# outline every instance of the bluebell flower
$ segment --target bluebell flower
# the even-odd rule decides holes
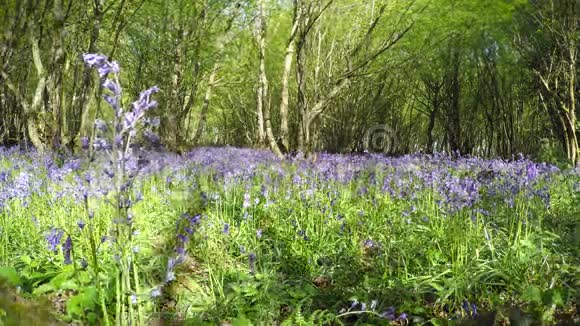
[[[159,143],[161,139],[157,134],[152,132],[148,130],[145,130],[143,134],[149,142],[153,144],[157,144]]]
[[[184,243],[189,241],[189,239],[186,235],[182,234],[178,234],[178,236],[177,236],[180,241]]]
[[[69,235],[62,246],[63,253],[64,257],[64,264],[67,265],[72,263],[71,257],[72,245],[72,240],[70,236]]]
[[[250,253],[249,258],[248,256],[250,271],[251,274],[255,274],[255,263],[257,259],[257,257],[255,253]]]
[[[356,307],[359,303],[357,299],[353,299],[352,303],[351,301],[350,309],[352,309],[356,308]]]
[[[363,245],[367,248],[371,248],[375,246],[375,244],[372,239],[368,239],[364,241]]]
[[[81,148],[86,151],[89,148],[90,144],[89,138],[85,136],[84,136],[80,138],[81,144]]]
[[[477,317],[477,307],[475,303],[470,303],[466,300],[463,300],[462,304],[462,308],[465,313],[468,317],[473,318]]]
[[[539,174],[536,164],[532,163],[531,163],[526,166],[526,181],[529,182],[533,181]]]
[[[120,147],[123,143],[123,136],[119,134],[115,136],[114,140],[114,144],[118,147]]]
[[[91,67],[96,67],[104,65],[107,63],[107,57],[103,55],[99,54],[83,54],[83,59],[88,66]]]
[[[171,266],[170,269],[168,265],[168,268],[166,272],[166,276],[165,281],[167,283],[174,281],[176,279],[175,276],[174,270],[174,266]]]
[[[109,178],[113,178],[115,176],[114,172],[110,169],[108,168],[104,168],[103,171]]]
[[[99,131],[106,132],[107,130],[107,125],[104,121],[100,119],[96,119],[94,123],[95,124],[95,128]]]
[[[393,321],[396,319],[395,314],[395,308],[393,307],[388,307],[387,310],[382,313],[381,312],[381,317],[387,319],[391,321]]]
[[[114,94],[116,95],[121,93],[121,88],[119,84],[115,81],[110,79],[106,79],[102,84],[103,88],[105,88],[109,90]]]
[[[151,298],[156,298],[160,297],[162,293],[161,292],[159,288],[155,288],[151,290],[150,295]]]
[[[46,237],[46,239],[48,242],[50,251],[56,252],[56,248],[58,244],[60,244],[62,236],[63,236],[63,231],[59,229],[55,228],[52,228],[50,232]]]
[[[70,171],[78,171],[81,167],[81,165],[80,160],[72,160],[68,163],[68,167],[72,170]]]
[[[131,294],[130,298],[131,302],[131,304],[136,305],[138,302],[137,296],[135,294]]]
[[[6,182],[8,179],[8,173],[5,171],[1,171],[0,174],[0,182]]]

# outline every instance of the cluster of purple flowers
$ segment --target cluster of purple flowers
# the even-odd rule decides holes
[[[201,214],[192,215],[188,213],[183,213],[181,217],[176,223],[177,243],[175,249],[176,256],[169,258],[167,265],[165,282],[170,282],[175,280],[175,267],[184,262],[186,256],[187,246],[196,229],[201,222],[202,216]]]
[[[147,177],[162,169],[166,171],[166,184],[161,186],[161,196],[191,181],[191,175],[211,175],[211,183],[224,185],[223,192],[203,194],[201,199],[210,203],[219,202],[231,187],[239,187],[241,223],[257,220],[266,209],[287,209],[271,200],[284,195],[291,205],[321,212],[329,229],[334,225],[343,238],[352,237],[358,227],[365,227],[369,217],[381,208],[379,204],[391,201],[409,203],[397,214],[412,227],[416,223],[432,223],[437,217],[425,215],[425,207],[416,202],[422,193],[428,193],[448,217],[463,210],[479,217],[494,216],[496,206],[513,205],[516,200],[537,198],[550,206],[550,179],[559,172],[554,167],[525,160],[510,161],[498,160],[488,161],[472,158],[453,159],[442,155],[431,156],[411,155],[395,158],[374,155],[358,156],[320,154],[316,163],[297,160],[280,160],[267,151],[231,148],[199,148],[180,157],[164,154],[148,158],[129,156],[124,162],[126,177],[120,187],[121,195],[116,208],[128,211],[142,198],[141,192],[129,192],[138,175]],[[10,160],[9,167],[0,170],[0,209],[11,200],[29,201],[36,195],[48,197],[50,205],[72,198],[78,203],[90,198],[112,198],[106,195],[115,190],[111,181],[118,177],[119,169],[107,156],[88,170],[78,158],[72,158],[59,168],[49,157],[33,153],[9,156],[0,156],[0,160]],[[129,112],[123,112],[120,103],[121,90],[116,80],[104,78],[109,74],[118,72],[118,66],[99,57],[87,57],[88,62],[98,68],[108,93],[105,99],[114,109],[120,121],[112,127],[106,121],[96,121],[95,126],[103,137],[92,140],[81,138],[81,146],[87,152],[91,147],[108,151],[130,148],[126,146],[134,136],[135,122],[141,120],[148,126],[155,127],[160,122],[145,119],[143,114],[156,104],[150,97],[157,90],[153,88],[142,93]],[[175,280],[175,268],[185,260],[191,241],[202,220],[202,215],[183,214],[177,223],[175,253],[168,259],[165,277],[166,283]],[[60,224],[45,234],[50,252],[62,251],[65,265],[73,262],[73,244],[76,234]],[[315,236],[318,231],[297,221],[297,213],[288,207],[288,218],[285,222],[293,225],[292,236],[307,246],[313,246],[317,242]],[[237,221],[219,222],[216,228],[229,239],[235,238],[239,231]],[[372,241],[373,233],[355,242],[369,252],[381,251],[386,242]],[[256,273],[258,257],[252,248],[239,246],[252,274]],[[388,308],[379,315],[388,320],[405,320],[407,315]],[[255,237],[262,244],[273,236],[275,231],[255,228]],[[79,232],[85,232],[90,226],[95,212],[90,212],[86,218],[76,221]],[[477,306],[465,301],[462,307],[466,315],[472,318],[477,317]],[[364,202],[364,208],[354,207],[349,211],[344,209],[344,198]],[[369,304],[356,302],[350,309],[377,310],[377,301]],[[133,225],[133,217],[130,213],[117,224]],[[107,132],[118,135],[111,141],[106,141]],[[161,290],[156,287],[150,294],[154,297],[159,296]],[[386,220],[387,227],[393,227],[393,220]],[[47,225],[39,225],[38,230],[47,230]],[[486,238],[492,239],[488,232],[486,227]],[[140,249],[133,245],[133,253]]]
[[[58,245],[61,244],[62,238],[64,234],[63,230],[53,227],[45,236],[46,241],[48,242],[48,250],[52,252],[56,253]],[[61,247],[64,259],[64,265],[72,264],[71,254],[73,246],[71,236],[68,234],[66,240],[62,243]]]
[[[158,119],[145,118],[146,113],[151,109],[157,107],[157,102],[150,97],[159,91],[158,87],[154,86],[140,93],[138,99],[131,104],[131,109],[127,111],[123,109],[121,101],[122,97],[122,89],[120,85],[118,76],[120,72],[119,64],[115,61],[109,62],[106,56],[99,54],[84,54],[83,58],[85,62],[89,67],[96,68],[101,79],[101,86],[109,92],[102,96],[112,109],[115,118],[110,128],[108,123],[100,119],[95,119],[95,128],[98,132],[97,136],[93,141],[93,147],[97,150],[103,150],[108,151],[115,148],[122,151],[127,149],[137,135],[137,128],[140,123],[145,127],[145,134],[151,139],[156,138],[150,128],[158,125]],[[83,149],[88,149],[91,142],[87,137],[80,140]],[[111,131],[112,135],[106,136]],[[107,78],[112,74],[113,78]]]
[[[343,195],[335,183],[357,182],[360,195],[373,200],[378,196],[388,196],[397,199],[413,201],[417,194],[426,191],[434,191],[435,198],[451,213],[466,209],[485,215],[493,214],[494,205],[483,207],[479,205],[483,198],[497,200],[497,204],[513,205],[517,197],[523,195],[530,199],[539,198],[548,208],[551,198],[548,186],[553,174],[558,173],[558,169],[550,165],[534,163],[523,159],[514,161],[496,160],[486,161],[474,158],[452,159],[443,155],[428,156],[412,155],[395,158],[373,155],[359,156],[320,154],[316,165],[299,161],[280,160],[267,151],[232,148],[200,148],[181,157],[159,154],[156,159],[148,159],[147,167],[157,166],[146,171],[139,163],[142,158],[129,157],[126,162],[129,176],[135,176],[139,170],[144,177],[163,168],[169,169],[174,179],[186,179],[187,175],[179,172],[185,167],[198,174],[212,173],[216,179],[226,184],[245,183],[248,190],[256,179],[264,180],[257,195],[247,190],[243,196],[243,208],[249,208],[256,205],[253,199],[272,197],[272,192],[283,187],[283,183],[290,179],[294,187],[286,188],[286,196],[290,198],[294,195],[302,196],[304,203],[312,202],[317,205],[313,193],[328,193],[329,204],[320,208],[331,214],[335,201]],[[51,204],[71,198],[81,202],[87,196],[98,198],[106,195],[113,190],[109,179],[115,177],[115,167],[107,160],[99,167],[106,178],[99,178],[96,169],[76,174],[82,170],[80,161],[73,157],[60,167],[55,164],[51,156],[34,152],[22,153],[15,149],[2,149],[0,158],[10,163],[0,171],[0,210],[15,198],[27,204],[34,195],[48,197]],[[133,111],[122,120],[121,131],[133,125],[134,118],[139,117],[155,103],[149,98],[157,90],[153,88],[142,93],[138,100],[133,103]],[[86,56],[87,63],[99,68],[103,78],[119,67],[99,56]],[[143,197],[136,193],[123,199],[119,204],[124,208],[129,208]],[[108,90],[114,95],[120,93],[114,80],[106,78]],[[82,139],[82,148],[89,148],[89,139]],[[126,181],[121,188],[129,188],[131,183]],[[73,175],[75,180],[72,184],[67,175]],[[43,175],[47,176],[51,182],[46,182]],[[229,232],[229,228],[224,225],[224,232]],[[342,221],[344,230],[348,224]],[[266,204],[258,200],[258,205]]]
[[[466,316],[470,318],[476,318],[478,315],[477,309],[477,305],[475,303],[471,303],[466,300],[465,299],[462,303],[462,308]]]

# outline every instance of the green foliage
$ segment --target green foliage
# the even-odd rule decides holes
[[[539,161],[545,162],[556,165],[562,168],[565,168],[569,166],[569,162],[568,162],[560,144],[558,144],[547,139],[542,139],[540,150],[538,151],[536,159]]]
[[[5,282],[12,286],[19,286],[21,285],[21,281],[20,277],[15,269],[10,267],[0,267],[0,278]]]
[[[536,72],[545,70],[546,54],[558,49],[557,40],[560,20],[554,20],[547,2],[522,0],[343,0],[332,1],[310,30],[304,41],[305,97],[309,107],[328,95],[349,68],[364,58],[373,56],[373,50],[397,38],[407,26],[413,26],[394,47],[372,58],[367,66],[349,74],[350,83],[324,106],[325,111],[312,134],[319,149],[335,152],[362,151],[365,133],[377,125],[386,125],[398,141],[391,153],[460,150],[465,153],[489,157],[499,156],[508,158],[519,153],[538,155],[543,137],[560,145],[541,150],[541,159],[558,163],[567,161],[557,148],[565,141],[557,118],[538,102],[546,102],[549,108],[558,105],[556,98],[566,98],[565,94],[537,99],[543,88]],[[57,1],[42,0],[36,6],[48,9],[39,12],[31,2],[7,1],[0,13],[0,26],[7,31],[0,36],[0,45],[8,49],[0,60],[5,87],[0,90],[3,100],[0,115],[10,117],[2,120],[0,141],[9,145],[35,136],[45,145],[61,152],[58,141],[69,149],[78,148],[79,137],[92,134],[93,118],[111,118],[99,101],[97,83],[86,75],[78,53],[97,50],[123,63],[121,78],[130,82],[122,100],[128,104],[147,85],[158,84],[162,90],[158,96],[162,136],[171,150],[181,151],[197,144],[252,146],[257,143],[259,123],[256,118],[259,67],[255,31],[257,1],[175,1],[168,3],[157,1],[130,2],[118,0],[86,6],[73,0]],[[266,8],[266,49],[265,68],[268,79],[272,129],[276,141],[280,139],[281,126],[282,78],[295,13],[294,1],[264,1]],[[288,97],[289,150],[297,149],[301,117],[298,95],[296,55],[291,52]],[[24,114],[40,80],[31,51],[31,36],[38,41],[41,62],[49,81],[34,114]],[[36,136],[22,132],[29,118],[42,131]],[[310,0],[296,1],[315,11],[327,2]],[[66,13],[63,24],[58,23],[59,4]],[[209,78],[214,68],[218,76],[211,85]],[[451,136],[460,138],[458,146],[451,144]],[[429,90],[429,85],[440,87],[436,95]],[[556,7],[574,0],[556,0]],[[554,63],[566,65],[561,54]],[[201,139],[192,139],[199,128]],[[379,16],[372,33],[368,29]],[[361,51],[352,52],[360,43]],[[205,104],[207,113],[200,113]]]
[[[98,293],[96,288],[92,286],[88,286],[83,288],[79,293],[73,296],[68,299],[66,308],[68,316],[72,319],[85,321],[92,325],[96,324],[98,313]]]

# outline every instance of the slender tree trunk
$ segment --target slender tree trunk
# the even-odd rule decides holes
[[[123,16],[123,8],[124,10],[126,0],[121,0],[116,12],[112,25],[115,29],[114,36],[113,34],[112,46],[111,50],[109,54],[109,60],[113,60],[113,58],[117,49],[118,44],[118,40],[120,36],[120,34],[123,29],[125,25],[125,23],[121,20]]]
[[[62,122],[63,123],[62,115],[64,110],[62,100],[64,65],[66,59],[63,47],[64,39],[64,28],[65,18],[62,0],[55,0],[53,9],[54,19],[54,33],[51,69],[47,84],[47,92],[50,100],[52,117],[50,127],[52,139],[52,148],[57,149],[61,143]]]
[[[294,0],[294,14],[291,32],[288,41],[284,62],[284,67],[282,77],[280,113],[280,134],[281,142],[284,148],[284,152],[290,150],[289,131],[288,111],[289,99],[289,79],[295,47],[295,39],[298,28],[298,23],[300,19],[301,12],[298,7],[297,0]]]
[[[312,107],[307,113],[308,126],[312,124],[322,113],[330,101],[332,101],[350,82],[350,78],[343,78],[337,82],[334,86],[326,96],[322,96]]]
[[[456,48],[452,48],[450,51],[449,65],[450,63],[446,85],[447,87],[445,96],[447,97],[446,114],[446,130],[449,135],[448,139],[451,152],[455,154],[458,152],[462,153],[464,149],[462,146],[461,134],[460,105],[460,95],[461,89],[459,72],[460,74],[460,53]]]
[[[31,104],[27,105],[28,110],[25,109],[26,114],[28,135],[31,142],[38,151],[43,152],[46,150],[46,146],[43,142],[41,132],[44,128],[39,117],[43,116],[41,103],[44,90],[46,86],[46,77],[43,65],[42,64],[40,56],[39,43],[34,37],[31,37],[31,41],[34,66],[35,66],[39,78],[33,100]]]
[[[80,88],[80,94],[75,98],[78,98],[78,105],[74,102],[71,109],[78,110],[76,115],[80,117],[80,121],[74,124],[73,128],[78,130],[77,139],[82,135],[91,135],[91,115],[88,106],[90,93],[92,84],[91,69],[85,65],[84,68],[82,84]],[[102,4],[101,0],[94,0],[93,13],[93,23],[89,43],[87,50],[88,53],[92,53],[96,52],[96,44],[99,38],[100,34],[101,25],[103,18]]]
[[[225,49],[226,44],[232,40],[233,36],[232,29],[233,21],[237,15],[233,15],[229,21],[222,37],[218,38],[216,58],[211,71],[209,77],[203,104],[200,112],[199,121],[192,141],[195,146],[201,138],[207,119],[213,88],[215,86],[217,74],[219,70],[219,65]]]
[[[577,50],[572,37],[570,37],[569,54],[569,71],[568,86],[569,102],[570,104],[568,110],[567,128],[569,141],[570,155],[569,159],[573,165],[580,166],[580,160],[578,157],[579,146],[578,139],[576,132],[576,99],[575,95],[576,79],[576,66]]]
[[[181,92],[180,92],[182,84],[182,57],[183,35],[183,30],[181,27],[176,30],[176,40],[173,69],[172,86],[170,98],[166,111],[166,118],[164,132],[168,147],[170,151],[176,151],[179,147],[177,136],[177,131],[182,127],[177,119],[177,111],[181,109]]]
[[[13,93],[20,103],[21,107],[23,108],[27,135],[33,145],[38,151],[43,152],[47,149],[42,139],[41,131],[42,129],[39,117],[42,115],[40,111],[43,94],[46,84],[46,78],[44,69],[40,60],[38,42],[32,35],[30,39],[32,50],[34,65],[37,71],[38,79],[36,89],[30,104],[20,92],[20,90],[11,82],[6,74],[2,71],[2,78],[7,86]]]
[[[435,125],[437,113],[439,108],[438,100],[437,97],[434,101],[434,106],[431,111],[429,117],[429,122],[427,132],[428,139],[427,144],[427,152],[430,154],[434,153],[433,152],[433,132]]]
[[[264,125],[259,127],[264,129],[265,137],[266,138],[260,141],[266,141],[271,150],[279,157],[283,156],[277,144],[273,133],[270,114],[269,86],[266,71],[265,53],[266,55],[266,11],[265,0],[261,0],[259,4],[259,23],[257,32],[258,38],[259,66],[259,83],[258,102],[261,103]]]
[[[262,72],[262,63],[260,59],[258,80],[259,84],[256,95],[257,107],[257,116],[256,114],[258,131],[257,132],[258,138],[257,142],[260,147],[264,147],[266,143],[266,135],[264,118],[265,94]],[[262,48],[265,47],[265,30],[266,26],[265,15],[265,0],[260,0],[258,4],[259,8],[258,17],[256,24],[256,30],[255,30],[259,55],[261,58],[262,54]]]
[[[207,115],[208,111],[213,88],[217,74],[218,68],[218,62],[215,62],[212,68],[209,78],[204,99],[200,113],[199,120],[196,131],[192,140],[193,145],[197,145],[202,135],[205,125],[207,119]]]
[[[263,107],[263,90],[262,86],[259,86],[257,90],[256,96],[257,102],[257,116],[256,114],[257,121],[257,125],[258,129],[257,133],[258,137],[257,142],[259,147],[263,147],[265,143],[265,139],[266,137],[264,124]]]
[[[306,100],[306,70],[305,47],[305,36],[302,36],[298,43],[296,55],[297,57],[296,62],[297,86],[297,105],[296,107],[298,115],[300,119],[297,137],[297,150],[301,153],[305,151],[309,140],[307,135],[308,123],[308,115],[307,117],[308,110]]]

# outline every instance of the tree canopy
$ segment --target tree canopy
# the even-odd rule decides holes
[[[485,0],[248,0],[161,1],[153,0],[24,0],[1,0],[0,5],[0,143],[9,145],[28,142],[40,150],[78,147],[80,137],[94,135],[94,117],[111,118],[102,103],[97,76],[84,65],[81,56],[86,53],[101,53],[123,64],[122,82],[129,94],[123,94],[127,101],[149,85],[159,85],[160,136],[167,149],[177,151],[200,145],[268,147],[276,153],[327,151],[332,152],[379,151],[391,154],[444,151],[485,156],[510,157],[520,152],[541,160],[557,160],[578,163],[578,27],[580,4],[573,0]]]

